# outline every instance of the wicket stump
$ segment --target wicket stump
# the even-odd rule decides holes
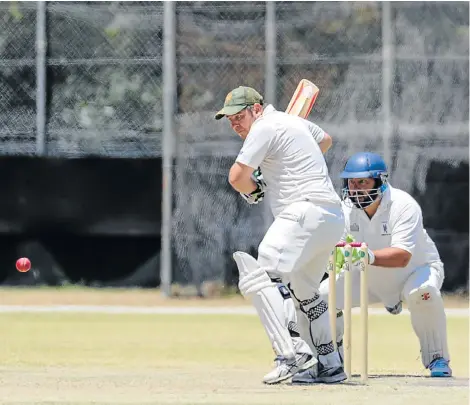
[[[329,281],[329,295],[330,323],[332,331],[332,335],[335,348],[337,348],[336,337],[336,321],[337,317],[336,310],[336,248],[344,247],[345,262],[342,269],[344,272],[344,307],[343,311],[344,321],[344,334],[343,339],[344,361],[344,368],[348,378],[351,379],[351,356],[352,358],[351,343],[352,311],[352,279],[351,275],[352,267],[352,248],[360,248],[359,252],[360,260],[360,308],[361,330],[361,364],[360,373],[362,382],[366,383],[368,379],[368,292],[367,288],[368,284],[367,278],[368,264],[368,246],[364,243],[353,242],[351,243],[338,243],[330,256],[328,265]]]

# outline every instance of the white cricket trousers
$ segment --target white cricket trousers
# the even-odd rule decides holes
[[[383,292],[383,286],[378,286],[380,291],[372,283],[368,287],[369,304],[382,303],[387,306],[394,306],[400,301],[406,302],[411,316],[411,324],[420,342],[422,363],[427,368],[433,360],[441,357],[450,361],[447,338],[446,316],[440,290],[444,280],[444,265],[439,261],[416,268],[405,281],[396,286],[387,293]],[[352,308],[360,306],[360,269],[355,265],[352,270]],[[336,279],[336,306],[338,310],[344,309],[344,271]],[[341,343],[344,329],[343,320],[338,318],[336,343]],[[322,298],[327,301],[329,283],[326,279],[321,285],[320,292]],[[380,271],[394,272],[394,268],[375,270]],[[374,266],[369,266],[369,271],[374,272]]]
[[[327,301],[322,300],[319,293],[319,288],[328,262],[329,256],[344,232],[345,222],[341,205],[320,206],[308,201],[293,203],[278,215],[267,232],[258,249],[258,263],[268,274],[272,278],[280,278],[288,287],[294,300],[301,336],[318,355],[321,362],[329,363],[329,356],[322,360],[322,356],[333,355],[334,350],[329,322]]]
[[[440,290],[444,280],[443,263],[437,262],[430,265],[427,265],[416,268],[403,282],[395,286],[395,290],[391,290],[387,293],[383,292],[383,285],[376,286],[370,282],[368,286],[368,298],[369,304],[383,303],[386,306],[392,307],[400,301],[407,302],[412,291],[420,288],[431,287],[436,290]],[[356,308],[360,307],[360,267],[357,263],[352,266],[351,278],[352,290],[351,298],[352,304],[352,308]],[[336,283],[336,308],[340,310],[344,309],[344,271],[337,276]],[[329,280],[327,279],[321,283],[320,290],[321,294],[326,300],[329,292]],[[380,269],[380,273],[386,271],[391,273],[395,270],[391,268],[386,270]],[[376,271],[373,266],[369,266],[367,271],[372,272]],[[389,285],[393,284],[390,280]],[[383,280],[386,280],[384,276]],[[378,279],[378,277],[373,278]]]
[[[345,223],[343,212],[340,205],[320,206],[308,201],[292,203],[278,215],[267,232],[258,249],[258,264],[265,269],[272,278],[281,278],[285,284],[290,283],[293,290],[298,291],[298,296],[311,298],[313,292],[318,291],[330,255],[334,247],[341,237],[344,231]]]

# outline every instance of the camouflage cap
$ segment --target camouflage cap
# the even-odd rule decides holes
[[[262,105],[263,103],[263,98],[257,91],[250,87],[241,86],[229,92],[225,99],[224,106],[215,116],[215,119],[218,120],[222,118],[227,115],[231,115],[236,114],[241,111],[245,108],[254,104],[258,103]]]

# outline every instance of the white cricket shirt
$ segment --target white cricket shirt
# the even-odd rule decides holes
[[[363,210],[349,207],[343,204],[346,226],[346,232],[351,234],[357,242],[365,242],[371,250],[393,247],[403,249],[412,254],[411,260],[405,268],[385,268],[377,266],[369,266],[369,283],[378,293],[396,289],[402,284],[415,269],[421,266],[440,261],[440,257],[435,244],[424,228],[421,208],[415,199],[405,191],[394,188],[389,185],[375,214],[371,220]]]
[[[324,131],[316,125],[306,120],[280,111],[276,111],[272,105],[268,105],[264,110],[263,115],[254,122],[236,160],[238,162],[256,169],[260,167],[267,184],[267,193],[274,218],[286,207],[290,204],[308,199],[318,205],[340,205],[341,201],[332,184],[324,157],[318,144],[324,137]]]

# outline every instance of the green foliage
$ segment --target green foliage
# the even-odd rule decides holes
[[[16,22],[18,22],[22,20],[24,16],[19,7],[18,2],[19,1],[12,1],[10,2],[9,11],[10,14]]]

